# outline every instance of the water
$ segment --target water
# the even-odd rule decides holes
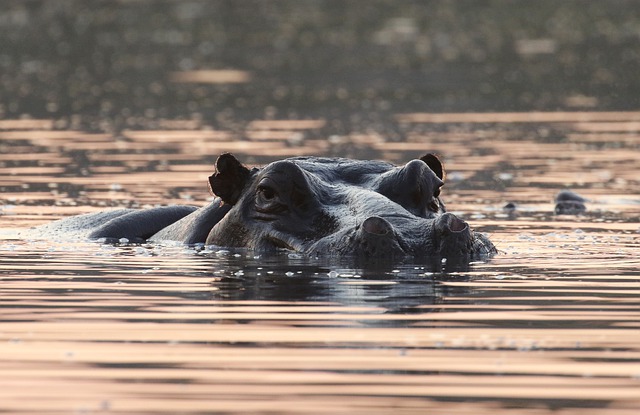
[[[424,413],[431,410],[453,413],[523,414],[528,413],[632,414],[640,407],[640,221],[638,113],[585,113],[561,115],[561,120],[522,123],[528,116],[544,118],[544,114],[482,114],[482,123],[469,122],[467,114],[451,114],[431,126],[428,113],[405,120],[415,132],[406,142],[396,143],[370,137],[369,150],[388,160],[403,162],[428,150],[442,153],[450,178],[442,194],[450,209],[490,236],[501,253],[488,263],[473,264],[470,271],[444,275],[430,272],[423,264],[409,262],[356,269],[348,263],[330,263],[297,255],[263,257],[256,253],[169,245],[105,245],[75,241],[25,241],[14,236],[17,230],[69,215],[117,206],[147,206],[170,203],[207,203],[206,178],[211,171],[211,155],[232,149],[240,158],[263,157],[262,141],[220,141],[225,131],[179,130],[125,133],[127,139],[73,130],[52,130],[47,120],[3,121],[0,185],[3,189],[0,254],[0,363],[0,408],[7,413],[187,413]],[[554,216],[553,195],[568,186],[590,200],[582,216]],[[294,146],[275,141],[268,147],[280,157],[312,151],[305,140]],[[330,154],[331,149],[315,147],[312,154]],[[507,201],[517,204],[514,212],[502,210]],[[363,136],[343,138],[357,143]]]
[[[636,2],[551,1],[443,2],[439,1],[243,2],[210,1],[30,2],[7,0],[0,7],[0,372],[0,412],[12,414],[527,414],[636,415],[640,409],[640,130],[637,37],[640,25]],[[167,244],[109,245],[71,240],[30,240],[19,237],[21,230],[67,216],[118,207],[142,208],[168,204],[204,205],[211,198],[206,185],[217,156],[228,150],[250,166],[294,155],[344,156],[404,163],[431,151],[441,155],[448,175],[442,196],[449,209],[489,236],[501,252],[489,262],[472,264],[468,271],[442,274],[418,262],[358,264],[288,255],[262,256],[258,253]],[[554,195],[567,187],[588,199],[586,212],[578,216],[554,216]]]

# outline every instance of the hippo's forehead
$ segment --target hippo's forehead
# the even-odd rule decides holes
[[[366,187],[371,182],[378,178],[380,174],[387,172],[396,168],[393,164],[381,161],[370,161],[337,158],[307,157],[300,157],[287,159],[308,174],[328,183],[338,183],[349,184]]]

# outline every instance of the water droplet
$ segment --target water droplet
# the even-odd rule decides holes
[[[513,179],[514,178],[513,174],[509,173],[506,173],[502,172],[504,173],[499,173],[497,176],[498,179],[502,181],[509,181]]]

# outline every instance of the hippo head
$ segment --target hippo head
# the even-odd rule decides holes
[[[316,256],[352,256],[372,258],[427,257],[450,258],[466,261],[491,254],[496,250],[486,237],[471,231],[467,223],[450,213],[446,213],[439,195],[444,182],[444,168],[436,156],[429,154],[398,167],[382,161],[365,161],[337,158],[297,157],[271,163],[260,169],[249,170],[230,154],[222,154],[216,162],[216,173],[210,177],[210,189],[227,205],[233,205],[228,212],[209,232],[206,243],[223,246],[246,247],[262,251],[285,249]]]

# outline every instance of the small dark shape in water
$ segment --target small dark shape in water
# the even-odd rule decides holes
[[[587,200],[574,192],[567,190],[563,190],[558,193],[555,199],[556,204],[555,207],[555,214],[562,215],[576,215],[583,214],[586,210],[585,203]]]
[[[512,202],[508,202],[503,208],[503,210],[509,213],[510,213],[514,212],[517,208],[516,204]]]
[[[217,159],[215,172],[209,179],[210,188],[217,197],[210,205],[199,208],[191,206],[170,206],[145,210],[124,209],[69,218],[40,228],[44,234],[64,234],[118,242],[125,240],[130,242],[172,240],[190,244],[199,243],[230,247],[244,247],[264,252],[284,249],[320,257],[350,257],[366,259],[418,257],[443,259],[449,264],[467,264],[473,260],[488,258],[497,252],[486,236],[472,231],[467,223],[451,213],[446,213],[440,194],[445,175],[443,165],[435,155],[429,154],[400,166],[380,161],[368,161],[339,158],[295,157],[271,163],[260,169],[244,167],[232,154],[223,154]]]

